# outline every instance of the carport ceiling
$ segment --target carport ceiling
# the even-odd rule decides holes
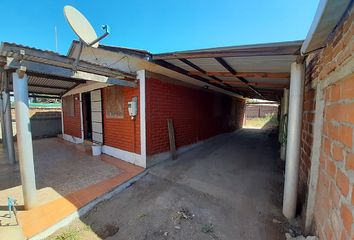
[[[188,51],[158,54],[152,55],[152,61],[157,64],[201,81],[218,86],[251,98],[261,98],[269,100],[278,100],[282,93],[283,88],[288,88],[290,80],[290,66],[297,58],[300,52],[302,41],[289,42],[266,44],[251,45],[232,47],[218,48]]]

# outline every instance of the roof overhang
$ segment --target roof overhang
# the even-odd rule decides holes
[[[0,66],[3,71],[9,72],[13,72],[20,68],[25,69],[26,73],[29,77],[28,84],[29,93],[36,94],[45,94],[59,97],[79,85],[91,81],[109,85],[121,85],[135,87],[135,82],[136,78],[134,74],[128,73],[114,69],[97,65],[80,60],[75,66],[75,59],[52,52],[6,42],[1,44],[0,53]],[[7,90],[12,91],[11,78]]]
[[[221,92],[235,97],[258,98],[270,100],[279,100],[283,93],[283,89],[289,87],[291,63],[295,62],[300,54],[300,47],[304,41],[292,41],[290,42],[272,43],[196,50],[158,54],[152,54],[146,51],[126,48],[100,45],[99,48],[84,48],[82,52],[82,58],[86,61],[104,66],[108,66],[128,72],[133,72],[143,69],[185,82],[215,91]],[[74,41],[69,52],[70,56],[75,56],[78,50],[77,43],[78,42]]]
[[[321,0],[318,6],[316,14],[306,38],[301,48],[301,53],[304,55],[308,53],[321,48],[325,46],[326,41],[338,24],[347,11],[350,9],[353,4],[353,0]]]
[[[261,44],[196,50],[156,54],[152,55],[151,62],[184,75],[189,76],[206,84],[212,84],[220,88],[234,92],[248,98],[260,98],[270,100],[279,100],[283,92],[283,89],[289,87],[291,63],[295,62],[300,54],[300,48],[303,42],[301,41]]]

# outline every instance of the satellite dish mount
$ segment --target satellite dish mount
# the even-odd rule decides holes
[[[75,33],[79,38],[79,51],[75,59],[74,66],[74,71],[78,64],[82,51],[83,47],[92,47],[97,48],[100,40],[104,39],[106,37],[110,34],[110,30],[108,25],[102,25],[102,29],[106,32],[98,38],[95,31],[90,23],[80,11],[71,6],[68,5],[64,7],[64,14],[70,26]]]

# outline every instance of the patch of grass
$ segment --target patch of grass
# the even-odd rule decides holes
[[[81,239],[79,237],[79,230],[77,229],[69,229],[56,236],[50,239],[53,240],[77,240]]]
[[[278,125],[277,116],[273,114],[267,114],[265,117],[261,118],[259,118],[247,119],[244,127],[247,128],[263,128],[267,126],[274,126]]]
[[[214,232],[214,228],[213,224],[209,223],[211,224],[205,224],[203,225],[201,230],[202,230],[203,233],[209,234],[213,234]]]
[[[91,226],[87,225],[85,227],[81,228],[70,227],[64,230],[57,235],[54,236],[49,238],[51,240],[79,240],[82,238],[80,237],[82,233],[88,231],[92,231]]]
[[[138,215],[138,218],[139,220],[144,219],[147,215],[144,213],[142,213]]]

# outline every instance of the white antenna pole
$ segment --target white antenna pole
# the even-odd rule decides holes
[[[57,28],[55,25],[54,29],[55,37],[55,49],[57,53],[58,51],[58,39]]]

